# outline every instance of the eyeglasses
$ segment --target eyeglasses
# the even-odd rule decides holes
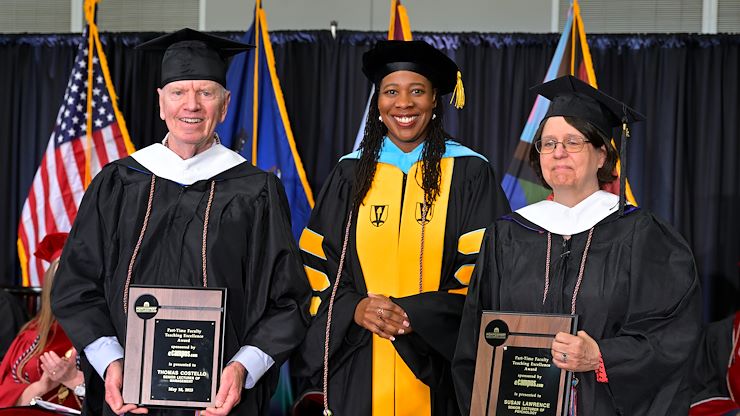
[[[565,141],[548,140],[544,141],[540,139],[535,142],[535,147],[538,152],[542,154],[548,154],[554,152],[558,144],[562,145],[566,152],[571,153],[576,153],[582,151],[585,143],[591,141],[578,137],[573,137],[563,140]]]

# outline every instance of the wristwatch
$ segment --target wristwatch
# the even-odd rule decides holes
[[[84,382],[75,387],[73,391],[76,396],[81,397],[85,397],[85,395],[86,391]]]

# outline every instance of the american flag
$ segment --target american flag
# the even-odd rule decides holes
[[[114,110],[115,93],[108,89],[106,80],[107,66],[103,55],[103,68],[93,46],[93,51],[88,50],[88,37],[86,32],[80,45],[51,137],[22,210],[18,234],[18,247],[24,286],[41,286],[45,262],[33,256],[38,243],[49,233],[69,231],[73,222],[86,187],[86,168],[90,179],[109,162],[128,155],[133,149],[126,135],[123,119],[119,121]],[[88,71],[89,53],[93,53],[93,69],[91,78]],[[87,138],[88,118],[92,119],[92,141]],[[88,100],[92,100],[91,113],[87,112]],[[91,83],[93,89],[87,90]]]

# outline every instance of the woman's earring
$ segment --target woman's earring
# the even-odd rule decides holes
[[[381,117],[379,114],[378,119],[382,124],[382,116]]]
[[[432,120],[436,119],[436,114],[433,114],[432,116]]]

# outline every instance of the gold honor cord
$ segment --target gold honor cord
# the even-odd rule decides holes
[[[330,331],[332,318],[333,308],[337,290],[342,274],[348,243],[352,218],[351,210],[346,225],[338,269],[335,281],[332,290],[328,307],[327,316],[327,321],[325,333],[325,340],[323,362],[324,361],[322,382],[323,386],[323,403],[324,407],[323,416],[332,416],[333,412],[328,408],[328,388],[329,360],[329,351]]]
[[[123,300],[123,305],[124,315],[126,315],[128,310],[128,297],[130,284],[132,280],[133,267],[142,244],[144,236],[148,226],[152,208],[155,190],[156,176],[152,173],[146,211],[143,224],[129,263],[126,280],[124,285]],[[202,281],[203,287],[208,287],[206,254],[207,252],[207,233],[211,209],[215,192],[215,180],[212,180],[208,199],[204,217],[204,222],[202,236]]]

